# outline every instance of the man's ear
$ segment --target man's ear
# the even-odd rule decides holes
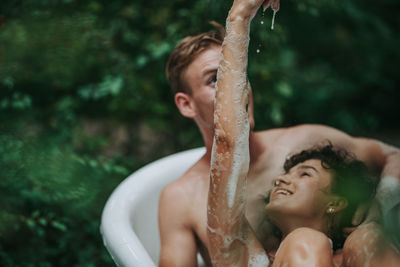
[[[187,94],[182,92],[177,92],[174,97],[175,103],[179,110],[182,115],[188,118],[192,118],[193,119],[196,115],[197,113],[193,102],[191,96]]]
[[[329,202],[327,206],[327,213],[330,214],[339,212],[344,209],[348,206],[348,202],[347,199],[339,196],[333,196],[333,198]]]

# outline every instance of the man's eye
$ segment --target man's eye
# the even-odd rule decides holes
[[[310,176],[310,174],[306,172],[302,172],[304,173],[301,173],[301,177],[308,176]]]
[[[210,79],[209,83],[214,84],[217,82],[217,78],[218,77],[214,76]]]

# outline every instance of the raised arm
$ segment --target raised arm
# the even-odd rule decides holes
[[[353,232],[349,236],[344,244],[343,253],[343,260],[350,266],[359,266],[368,264],[372,266],[399,266],[400,258],[400,253],[397,249],[400,244],[400,235],[398,230],[400,226],[400,150],[394,147],[375,140],[363,138],[354,138],[355,150],[356,154],[365,162],[370,166],[378,167],[381,172],[380,180],[378,185],[375,204],[370,210],[367,218],[365,222]],[[370,221],[377,220],[381,222],[386,233],[383,233],[380,226]],[[361,218],[356,218],[355,223],[359,222]],[[394,244],[397,244],[397,248]]]
[[[384,225],[387,226],[396,228],[400,227],[400,149],[376,140],[367,138],[359,138],[349,137],[350,141],[350,145],[349,146],[359,159],[366,163],[367,166],[380,172],[380,178],[376,194],[376,201],[379,205],[380,210],[385,224],[386,224],[387,220],[394,221],[389,223],[395,225]],[[377,219],[378,214],[371,213],[369,219]],[[356,218],[354,223],[356,224],[360,222],[360,218]]]
[[[378,200],[382,206],[385,216],[385,211],[392,209],[395,205],[400,206],[400,149],[397,148],[384,143],[375,141],[379,145],[381,153],[381,158],[383,163],[380,183],[378,189],[377,194]]]
[[[355,154],[358,159],[362,161],[368,166],[370,170],[375,172],[380,173],[380,179],[377,190],[376,199],[377,206],[373,206],[369,213],[367,220],[364,222],[369,222],[373,220],[383,221],[386,228],[390,231],[394,232],[399,243],[400,243],[400,234],[393,230],[400,228],[400,149],[390,145],[373,139],[356,137],[352,137],[341,131],[330,127],[319,125],[304,125],[298,127],[298,132],[307,133],[312,133],[307,137],[311,140],[317,139],[322,136],[327,140],[331,140],[334,144],[345,148]],[[354,226],[360,224],[364,216],[363,212],[358,212],[353,221]],[[379,209],[374,208],[379,207]]]
[[[264,250],[252,231],[245,217],[246,187],[246,180],[249,164],[249,123],[247,110],[248,104],[247,65],[247,58],[249,39],[250,22],[264,0],[235,0],[227,18],[226,27],[226,34],[222,49],[222,54],[218,68],[216,98],[214,113],[214,124],[215,128],[210,175],[210,183],[208,201],[208,222],[209,252],[214,266],[235,266],[268,265],[268,259]]]
[[[376,194],[376,201],[378,204],[382,218],[384,228],[392,234],[394,239],[400,244],[400,235],[398,231],[400,224],[400,149],[375,140],[358,138],[356,143],[361,152],[360,154],[368,159],[381,169],[381,178],[379,182]],[[373,219],[377,215],[370,212],[369,217]]]

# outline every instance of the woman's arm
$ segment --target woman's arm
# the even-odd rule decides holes
[[[262,262],[267,265],[268,259],[264,250],[252,231],[245,217],[246,187],[246,179],[249,163],[249,123],[247,109],[248,105],[247,58],[250,24],[251,20],[264,0],[235,0],[227,18],[226,34],[222,48],[222,53],[218,70],[216,97],[214,112],[214,124],[215,128],[210,175],[210,183],[208,201],[208,225],[209,251],[214,266],[245,266],[258,265]]]

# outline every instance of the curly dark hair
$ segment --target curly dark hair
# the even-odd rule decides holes
[[[343,228],[352,226],[352,219],[356,210],[360,204],[367,203],[372,199],[375,194],[377,179],[370,174],[364,163],[356,159],[356,157],[344,149],[334,147],[329,141],[327,145],[314,147],[300,152],[289,157],[284,164],[284,170],[287,174],[294,166],[311,159],[316,159],[321,160],[321,167],[332,172],[333,176],[330,193],[343,197],[348,201],[347,207],[341,211],[338,219],[332,227],[330,235],[333,241],[334,249],[342,248],[345,238],[343,232]]]

